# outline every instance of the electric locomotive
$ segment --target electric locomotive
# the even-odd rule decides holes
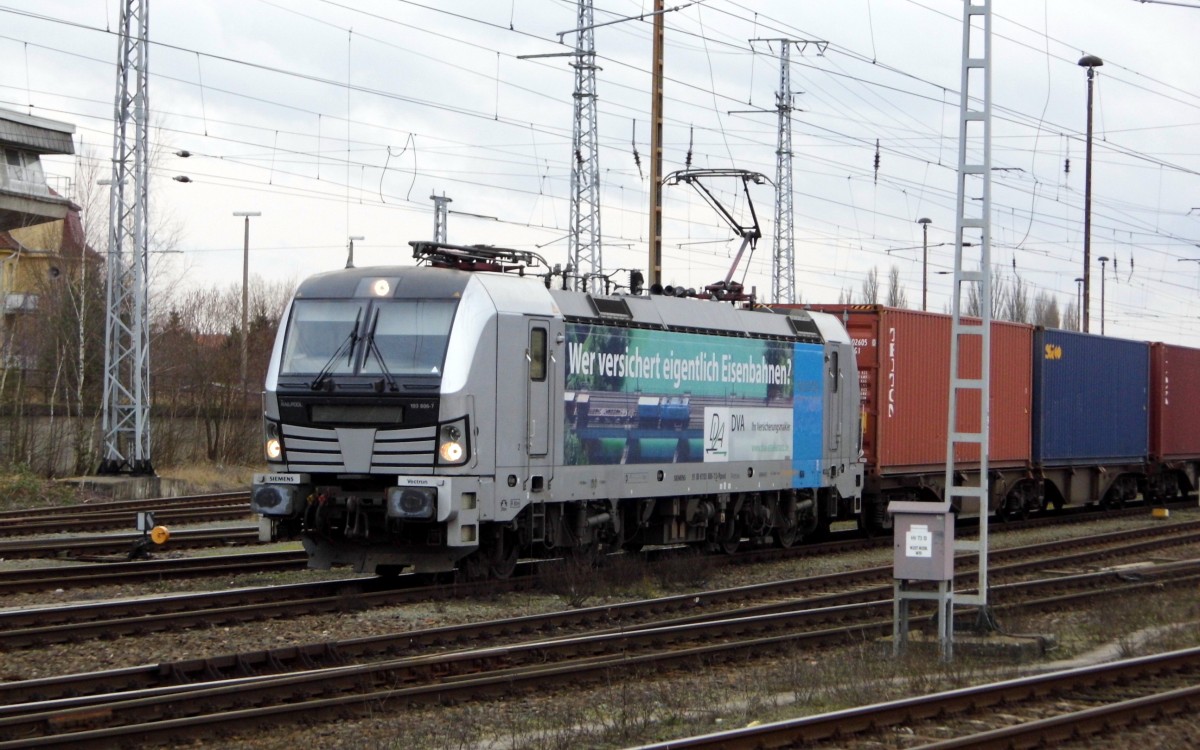
[[[473,575],[507,576],[519,557],[672,544],[731,550],[747,540],[789,546],[861,511],[863,478],[857,366],[849,335],[836,317],[821,312],[752,310],[726,301],[641,293],[635,274],[626,293],[596,294],[553,287],[560,272],[532,253],[488,247],[413,242],[417,267],[346,268],[302,281],[280,324],[264,389],[264,444],[269,473],[255,475],[251,507],[269,521],[274,537],[302,537],[313,568],[347,565],[369,572],[468,570]]]

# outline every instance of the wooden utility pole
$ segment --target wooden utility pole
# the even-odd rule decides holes
[[[663,97],[664,16],[664,0],[655,0],[654,17],[652,75],[652,88],[650,194],[651,200],[649,234],[649,283],[652,287],[656,284],[662,285],[661,215],[662,211],[662,155]]]

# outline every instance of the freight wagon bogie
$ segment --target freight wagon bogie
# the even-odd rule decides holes
[[[1176,460],[1160,462],[1155,465],[1153,473],[1147,479],[1147,488],[1148,496],[1156,499],[1169,500],[1185,496],[1196,491],[1200,474],[1200,462]]]
[[[944,467],[929,467],[925,470],[902,474],[896,473],[873,477],[868,483],[859,525],[865,532],[874,533],[891,528],[891,518],[886,509],[891,502],[920,502],[941,503],[946,497]],[[1023,517],[1044,507],[1043,483],[1024,468],[989,471],[989,512],[1002,518]],[[956,485],[979,485],[978,471],[957,472],[954,481]],[[954,499],[952,507],[957,514],[975,515],[979,513],[978,503],[964,505],[960,499]]]

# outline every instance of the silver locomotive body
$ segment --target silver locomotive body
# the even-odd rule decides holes
[[[360,570],[440,571],[466,565],[497,576],[510,572],[518,556],[561,554],[563,550],[684,543],[729,548],[746,538],[790,544],[860,510],[862,481],[857,370],[850,340],[838,320],[822,313],[749,311],[713,301],[630,295],[601,296],[549,288],[537,277],[422,267],[377,267],[324,273],[303,282],[280,327],[267,378],[264,405],[266,453],[270,472],[256,477],[251,507],[271,521],[278,536],[302,536],[313,567],[349,564]]]

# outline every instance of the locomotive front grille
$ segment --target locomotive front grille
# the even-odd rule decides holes
[[[433,469],[436,449],[436,425],[405,429],[382,429],[351,427],[334,428],[312,427],[282,424],[282,432],[289,471],[326,473],[370,471],[391,472],[395,470]]]

